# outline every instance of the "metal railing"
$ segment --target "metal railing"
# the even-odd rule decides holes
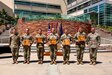
[[[4,36],[0,36],[0,43],[9,43],[9,36],[7,35],[2,35]]]
[[[101,38],[101,43],[104,44],[112,44],[112,39]]]

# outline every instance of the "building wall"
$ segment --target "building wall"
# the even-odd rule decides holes
[[[0,0],[0,1],[10,8],[10,9],[14,10],[14,0]]]
[[[43,4],[52,4],[52,5],[58,5],[61,6],[61,8],[60,11],[59,10],[55,10],[55,9],[48,9],[48,12],[61,12],[61,14],[67,14],[66,3],[65,2],[66,2],[66,0],[24,0],[24,1],[28,1],[29,2],[43,3]],[[39,9],[36,9],[41,11],[42,10],[45,9],[46,12],[46,9],[45,8],[41,9],[40,7]],[[36,7],[32,7],[32,9],[34,9],[35,10]],[[17,1],[23,1],[23,0],[17,0]],[[17,7],[17,6],[16,6]],[[41,10],[40,9],[41,9]]]
[[[7,5],[5,5],[7,4],[0,1],[0,11],[2,11],[2,9],[6,9],[4,10],[9,14],[7,15],[13,16],[14,14],[13,13],[13,9],[11,8]],[[5,1],[6,0],[4,0],[4,1]]]
[[[60,11],[59,9],[48,9],[49,12],[53,13],[57,12],[58,13],[62,13],[60,14],[66,15],[67,13],[67,4],[66,0],[17,0],[20,1],[28,1],[35,2],[39,3],[37,2],[41,3],[45,3],[55,5],[60,5],[61,7]],[[15,6],[14,1],[15,0],[0,0],[0,1],[9,7],[12,11],[11,14],[13,12],[14,14],[15,10],[14,12],[15,8],[19,8],[17,6],[19,5]],[[38,9],[35,7],[31,8],[35,11],[39,10],[42,11],[42,10],[46,11],[46,9],[44,8],[41,9],[39,6]],[[22,7],[20,4],[19,7],[21,7],[22,10],[23,8],[28,10],[29,10],[31,9],[26,6]],[[0,5],[1,5],[1,4],[0,3]],[[27,8],[25,8],[25,7],[26,7]]]
[[[97,13],[97,19],[95,19],[99,22],[96,22],[100,25],[111,25],[112,27],[111,22],[112,24],[112,0],[101,0],[103,1],[99,0],[95,0],[97,1],[93,0],[93,2],[90,2],[88,6],[83,7],[79,9],[80,6],[83,6],[84,2],[83,1],[83,5],[82,2],[79,4],[74,4],[74,2],[68,5],[68,12],[69,10],[68,15],[72,15],[72,17],[75,16],[77,16],[85,14],[92,14],[93,11],[96,15]],[[74,9],[75,6],[76,9]],[[90,16],[93,17],[93,15]],[[86,2],[87,0],[84,1]],[[98,1],[100,2],[97,2]]]
[[[72,17],[75,16],[79,16],[83,14],[84,14],[84,10],[80,10],[78,11],[77,11],[73,13],[72,13],[68,15]]]
[[[105,2],[109,3],[112,3],[112,0],[108,0]]]
[[[46,7],[33,6],[24,5],[16,4],[15,7],[15,9],[23,10],[32,11],[43,12],[47,13],[45,12],[54,13],[62,13],[61,9],[57,9],[49,8],[46,9]]]
[[[61,6],[62,12],[63,15],[67,15],[67,0],[57,0],[61,2],[59,2]]]

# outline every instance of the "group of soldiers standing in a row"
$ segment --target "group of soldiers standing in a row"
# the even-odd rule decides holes
[[[57,34],[55,29],[53,28],[51,32],[47,37],[43,34],[41,29],[39,29],[37,35],[36,34],[35,39],[31,36],[29,31],[31,31],[27,28],[25,31],[25,33],[20,39],[20,37],[17,32],[16,28],[13,28],[12,31],[13,34],[10,35],[10,46],[12,53],[13,60],[13,64],[18,64],[18,60],[17,62],[18,57],[20,44],[22,44],[24,53],[24,65],[25,63],[29,64],[30,62],[30,58],[31,46],[33,43],[34,42],[36,43],[38,59],[38,64],[43,64],[44,54],[45,50],[44,49],[44,44],[48,42],[48,43],[50,50],[50,56],[51,60],[50,64],[56,64],[56,56],[57,58],[56,52],[58,51],[57,47],[58,43],[62,44],[63,48],[63,64],[68,64],[69,66],[70,62],[69,64],[70,52],[71,52],[70,48],[70,44],[74,42],[73,41],[75,42],[77,49],[77,64],[80,65],[78,64],[83,64],[83,55],[86,43],[88,45],[90,54],[90,65],[95,65],[96,63],[97,54],[97,50],[100,44],[100,36],[95,32],[95,28],[91,28],[91,34],[90,32],[87,36],[86,34],[81,27],[77,30],[79,31],[74,35],[73,39],[72,37],[68,32],[68,30],[66,29],[64,30],[64,34],[59,38],[58,34]]]

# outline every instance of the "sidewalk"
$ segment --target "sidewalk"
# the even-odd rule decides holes
[[[20,53],[21,57],[19,57],[18,62],[19,60],[19,64],[12,64],[12,61],[11,54],[0,54],[0,75],[112,75],[112,52],[108,52],[110,53],[98,53],[98,58],[97,65],[93,66],[94,65],[89,65],[89,53],[85,53],[84,56],[84,65],[77,65],[76,62],[76,53],[71,53],[70,58],[70,65],[64,65],[62,64],[63,60],[63,57],[62,56],[58,56],[57,59],[57,63],[58,61],[57,65],[50,65],[50,58],[49,56],[45,56],[44,63],[45,64],[40,65],[36,62],[38,61],[37,59],[37,55],[36,53],[32,53],[31,56],[31,63],[29,64],[23,64],[23,53]]]

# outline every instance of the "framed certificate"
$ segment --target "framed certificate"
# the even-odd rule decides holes
[[[36,41],[37,39],[37,43],[42,43],[42,38],[37,38]]]
[[[27,40],[23,40],[23,45],[31,46],[30,45],[30,40],[26,39]]]
[[[56,39],[51,39],[50,42],[52,44],[56,44],[57,43]]]
[[[70,40],[69,39],[65,39],[63,42],[63,45],[70,45]]]
[[[86,39],[84,35],[79,35],[78,37],[78,41],[85,41]]]

